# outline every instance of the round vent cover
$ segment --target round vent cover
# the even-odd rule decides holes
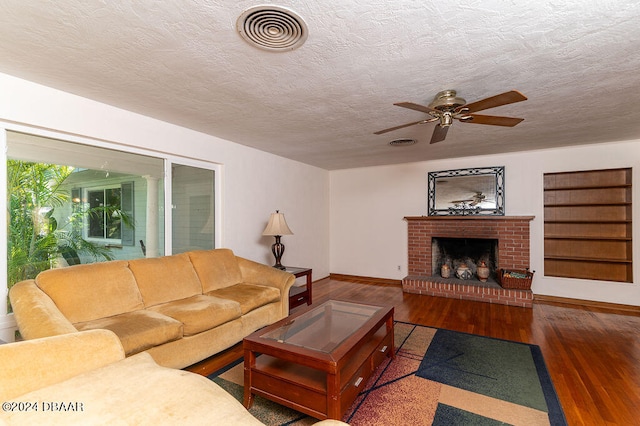
[[[412,145],[416,143],[416,139],[404,138],[399,138],[401,139],[396,139],[389,142],[389,145],[394,146],[405,146]]]
[[[295,49],[303,44],[307,38],[308,30],[304,21],[292,11],[278,6],[268,5],[263,5],[251,8],[242,13],[236,23],[237,29],[242,37],[249,43],[261,49],[273,51],[289,51]]]

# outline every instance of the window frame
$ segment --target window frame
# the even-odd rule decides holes
[[[83,236],[89,241],[95,241],[100,242],[122,244],[122,236],[123,228],[122,223],[119,230],[120,238],[110,238],[106,235],[107,233],[108,220],[105,213],[102,220],[102,237],[99,237],[90,235],[92,226],[91,221],[91,216],[89,216],[87,221],[83,225]],[[87,203],[91,209],[90,193],[101,192],[105,200],[107,197],[106,191],[116,189],[120,190],[120,206],[117,207],[122,209],[122,185],[118,184],[99,186],[82,188],[84,198],[88,200]]]

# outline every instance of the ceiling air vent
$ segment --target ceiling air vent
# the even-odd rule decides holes
[[[236,23],[237,29],[241,36],[249,43],[258,48],[271,51],[288,51],[296,49],[304,43],[307,38],[308,30],[304,21],[292,11],[278,6],[268,5],[263,5],[251,8],[242,13]]]
[[[400,139],[396,139],[389,142],[389,145],[394,146],[405,146],[412,145],[416,143],[416,139],[402,138]]]

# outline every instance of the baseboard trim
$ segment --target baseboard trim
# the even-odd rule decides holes
[[[341,274],[337,274],[331,273],[329,277],[331,279],[339,281],[350,281],[365,284],[377,285],[402,286],[402,280],[398,280],[381,278],[370,277],[350,275]]]
[[[583,307],[589,307],[619,311],[624,312],[631,312],[640,314],[640,306],[619,304],[606,302],[594,301],[579,299],[568,298],[553,296],[534,294],[534,302],[547,303],[556,303],[573,305],[577,305]]]

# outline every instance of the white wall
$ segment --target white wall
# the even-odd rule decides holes
[[[222,246],[233,249],[238,255],[269,264],[274,262],[270,247],[275,239],[261,236],[270,213],[278,209],[283,212],[294,235],[281,238],[287,249],[282,259],[285,265],[313,267],[315,280],[329,275],[329,172],[191,130],[103,104],[6,75],[0,73],[0,124],[50,131],[140,148],[147,150],[208,161],[222,164]],[[6,271],[6,244],[0,244],[0,268]],[[0,285],[0,301],[5,294],[6,285]],[[7,321],[0,310],[0,326]],[[6,186],[6,176],[2,171],[2,185]],[[6,206],[2,206],[2,211],[6,213]]]
[[[493,166],[505,166],[505,207],[507,216],[536,216],[531,223],[531,269],[536,271],[532,288],[535,294],[635,305],[640,305],[640,198],[640,141],[625,142],[489,156],[470,157],[450,160],[429,161],[400,165],[344,170],[331,172],[331,229],[330,248],[332,273],[395,279],[400,279],[407,275],[407,225],[404,216],[419,216],[427,214],[427,173],[432,171]],[[543,174],[549,172],[585,170],[633,167],[633,221],[634,284],[545,277],[543,267]],[[412,148],[421,149],[418,144]]]

